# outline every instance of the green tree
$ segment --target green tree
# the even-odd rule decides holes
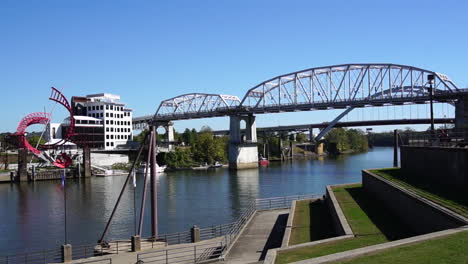
[[[184,148],[177,148],[172,152],[166,153],[165,158],[165,164],[170,167],[173,168],[184,168],[189,167],[193,165],[193,160],[191,156],[191,152],[190,149]]]
[[[144,139],[145,139],[147,133],[148,135],[149,131],[150,130],[146,129],[144,130],[137,135],[134,136],[133,139],[134,142],[138,142],[138,143],[142,144]]]
[[[212,164],[216,161],[225,161],[227,158],[226,148],[227,142],[227,137],[214,137],[211,132],[204,132],[199,134],[197,139],[192,147],[192,149],[194,160],[198,162]]]
[[[38,135],[33,135],[27,138],[27,139],[29,143],[30,144],[34,147],[36,147],[37,143],[40,142],[39,144],[45,144],[46,142],[44,138],[42,138]]]
[[[347,135],[351,150],[353,150],[359,152],[363,152],[368,150],[368,143],[367,138],[363,131],[361,130],[354,129],[350,129],[346,131],[346,135]]]
[[[324,138],[326,149],[329,153],[337,154],[345,152],[349,150],[350,150],[350,145],[349,140],[346,134],[346,130],[343,128],[333,128]]]
[[[298,134],[297,133],[296,140],[296,141],[301,143],[304,142],[308,141],[308,139],[306,135],[302,133]]]

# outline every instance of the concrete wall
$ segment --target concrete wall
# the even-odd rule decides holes
[[[256,143],[245,143],[243,144],[229,144],[229,167],[232,169],[258,168],[258,149]]]
[[[326,188],[325,201],[326,202],[329,209],[332,217],[333,225],[336,235],[340,236],[347,235],[354,235],[350,226],[346,219],[336,198],[332,189],[333,186],[327,186]],[[338,186],[340,185],[336,185],[334,186]]]
[[[128,155],[120,154],[115,154],[95,153],[91,153],[91,164],[97,166],[111,166],[116,163],[128,163],[129,161]]]
[[[378,200],[389,210],[399,216],[401,220],[417,233],[422,234],[458,227],[468,224],[468,219],[465,218],[416,195],[383,178],[365,170],[362,173],[362,181],[364,189]]]
[[[427,179],[433,182],[462,191],[468,191],[468,148],[457,148],[413,146],[402,146],[400,150],[401,154],[401,167],[409,177],[415,177]]]

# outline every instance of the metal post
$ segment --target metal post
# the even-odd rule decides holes
[[[145,205],[147,188],[147,179],[148,177],[151,154],[150,154],[152,150],[154,137],[153,136],[153,131],[150,132],[150,139],[148,147],[147,160],[145,168],[145,173],[143,185],[142,198],[141,206],[140,211],[139,225],[138,234],[140,236],[142,236],[142,231]]]
[[[434,120],[433,103],[433,90],[434,76],[433,74],[429,74],[427,77],[430,85],[429,91],[430,101],[430,111],[431,127],[431,131],[433,137],[434,135],[435,128],[434,125]]]
[[[64,168],[62,172],[63,174],[63,182],[64,192],[63,190],[64,197],[63,195],[64,201],[64,233],[65,245],[68,244],[67,237],[67,210],[66,193],[66,173]]]
[[[394,132],[394,150],[393,165],[394,167],[398,167],[398,130],[395,129]]]
[[[196,263],[196,246],[194,246],[194,263]]]
[[[30,180],[35,181],[36,171],[35,165],[32,165],[32,179]]]
[[[155,241],[157,238],[158,232],[158,228],[157,226],[158,224],[157,219],[158,221],[157,208],[157,186],[156,171],[157,167],[156,154],[156,146],[157,134],[156,127],[152,125],[152,133],[151,135],[153,138],[152,146],[150,154],[151,156],[151,221],[152,233],[152,237]]]
[[[144,144],[147,140],[148,134],[147,134],[144,139],[142,145],[141,145],[136,158],[132,165],[128,174],[125,182],[122,188],[116,203],[111,214],[104,230],[103,233],[98,241],[98,243],[102,243],[107,232],[114,215],[119,204],[122,196],[129,181],[131,174],[131,173],[134,168],[137,161],[138,161],[141,154],[143,150]]]

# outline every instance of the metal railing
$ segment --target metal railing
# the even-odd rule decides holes
[[[200,230],[200,236],[202,241],[216,237],[224,236],[221,242],[200,243],[179,247],[165,249],[149,252],[137,254],[137,263],[162,263],[166,264],[199,263],[216,259],[220,259],[224,257],[226,252],[233,244],[256,211],[260,211],[290,208],[293,200],[312,199],[319,198],[321,195],[310,194],[306,195],[298,195],[292,196],[257,199],[249,205],[235,222],[210,228],[205,228]]]
[[[277,209],[283,209],[290,208],[291,206],[292,201],[297,200],[309,199],[313,199],[320,198],[320,195],[312,194],[308,194],[306,195],[298,195],[282,197],[277,197],[262,199],[256,199],[256,210],[259,211]]]
[[[77,262],[72,262],[72,264],[87,264],[91,263],[96,264],[112,264],[112,259],[110,258],[106,258],[108,259],[100,259],[87,261],[81,262],[83,261]]]
[[[226,245],[223,241],[215,242],[184,246],[176,247],[165,249],[144,253],[137,254],[137,263],[158,263],[163,264],[174,263],[198,263],[206,261],[220,258],[225,249]]]
[[[61,251],[59,248],[54,250],[47,250],[37,251],[20,254],[5,256],[0,257],[0,264],[44,264],[56,262],[61,262],[62,258]]]
[[[423,133],[406,133],[400,137],[404,143],[401,145],[418,146],[433,146],[450,147],[461,148],[468,147],[468,130],[435,130],[434,133],[429,132]]]

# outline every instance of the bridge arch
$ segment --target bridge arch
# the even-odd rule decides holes
[[[247,91],[241,102],[241,107],[247,110],[255,112],[284,111],[293,110],[312,110],[316,108],[330,107],[343,105],[350,106],[356,105],[400,101],[411,101],[411,98],[426,97],[429,86],[427,79],[428,75],[435,75],[433,87],[436,94],[457,92],[459,89],[446,75],[412,66],[393,64],[343,64],[337,65],[313,68],[277,76],[261,83]]]
[[[198,93],[188,93],[164,100],[160,104],[153,118],[155,120],[159,119],[176,120],[194,118],[198,118],[218,116],[226,115],[227,112],[236,108],[240,105],[240,100],[237,96],[216,94]]]

